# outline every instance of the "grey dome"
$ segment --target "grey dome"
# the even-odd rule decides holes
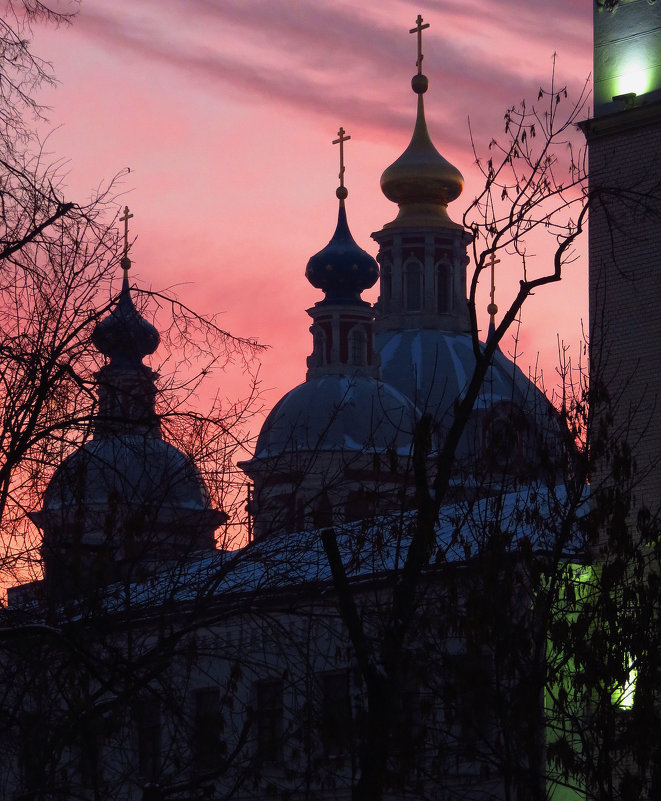
[[[542,391],[531,382],[516,365],[497,350],[483,382],[470,420],[462,437],[457,455],[460,468],[473,474],[481,469],[523,476],[544,474],[549,480],[561,468],[568,444],[555,411]],[[412,400],[420,410],[431,415],[438,435],[448,428],[452,419],[455,400],[461,398],[468,386],[475,364],[471,335],[430,329],[383,332],[376,338],[381,357],[381,370],[383,378]]]
[[[413,404],[394,388],[373,378],[358,376],[329,375],[308,380],[285,395],[270,413],[262,427],[256,446],[255,459],[265,459],[293,452],[337,451],[352,452],[395,452],[401,455],[408,455],[411,449],[412,435],[417,412]]]
[[[44,495],[44,512],[75,507],[105,507],[120,504],[124,506],[199,510],[208,508],[207,492],[198,470],[182,452],[159,438],[136,435],[119,435],[91,440],[66,459],[55,473]]]
[[[210,508],[206,489],[198,470],[185,454],[157,437],[132,434],[99,437],[86,443],[65,460],[56,471],[44,495],[43,508],[30,516],[43,531],[42,555],[51,593],[58,597],[76,595],[124,578],[136,571],[144,573],[165,560],[185,557],[192,552],[214,549],[214,530],[227,519],[225,513]]]
[[[432,414],[440,423],[452,409],[454,402],[465,390],[471,377],[475,362],[470,335],[433,329],[416,329],[376,334],[376,345],[381,357],[381,377],[414,401],[417,407]],[[503,402],[512,403],[523,409],[547,409],[548,401],[543,394],[523,373],[517,366],[497,350],[483,384],[476,408],[487,408]]]

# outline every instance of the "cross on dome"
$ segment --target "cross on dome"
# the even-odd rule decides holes
[[[128,271],[131,265],[128,255],[129,245],[128,234],[129,236],[129,219],[133,218],[133,214],[129,213],[129,207],[125,205],[124,212],[124,216],[119,218],[119,222],[124,222],[124,238],[123,255],[121,261],[121,265],[124,271],[124,277],[128,278]]]
[[[348,193],[344,184],[344,175],[345,171],[344,156],[344,142],[352,138],[346,135],[343,127],[340,127],[338,134],[338,138],[332,141],[333,146],[334,145],[339,143],[340,147],[339,151],[340,155],[340,168],[339,175],[340,185],[336,191],[336,196],[340,199],[345,199]]]
[[[487,308],[487,311],[490,315],[490,325],[495,327],[495,315],[498,311],[498,307],[495,303],[495,271],[494,269],[496,264],[500,263],[500,260],[495,258],[495,253],[491,252],[489,255],[489,261],[488,266],[490,266],[491,273],[490,302]]]
[[[418,55],[416,65],[418,68],[418,75],[422,74],[422,63],[423,59],[422,48],[422,30],[426,29],[430,27],[430,23],[423,24],[423,18],[419,13],[416,22],[416,28],[410,29],[409,33],[417,33],[417,39]]]
[[[306,269],[306,277],[314,287],[322,289],[326,297],[315,306],[319,307],[324,304],[336,304],[367,305],[359,295],[363,290],[372,287],[378,278],[378,265],[371,255],[359,247],[351,235],[348,225],[345,204],[348,192],[344,184],[344,143],[350,139],[343,127],[339,127],[338,138],[332,141],[333,145],[340,144],[340,186],[335,190],[339,203],[337,227],[328,245],[309,259]]]

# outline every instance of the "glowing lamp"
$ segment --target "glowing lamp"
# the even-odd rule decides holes
[[[632,60],[625,63],[622,70],[616,79],[616,96],[635,94],[639,95],[646,93],[649,89],[649,69],[636,60]]]

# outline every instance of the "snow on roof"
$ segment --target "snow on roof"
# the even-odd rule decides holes
[[[588,501],[584,499],[572,507],[564,485],[551,488],[539,485],[527,485],[516,490],[445,506],[440,512],[431,564],[463,563],[491,553],[496,543],[501,552],[516,553],[531,549],[565,561],[583,561],[584,546],[574,522],[587,513]],[[332,576],[322,542],[321,532],[317,530],[270,537],[233,552],[218,551],[186,562],[130,587],[128,600],[125,586],[118,587],[114,598],[122,604],[150,605],[166,598],[170,601],[191,602],[204,595],[223,598],[287,591],[301,591],[305,588],[331,583]],[[338,549],[350,580],[371,580],[403,567],[416,523],[415,512],[354,523],[335,529]],[[572,516],[572,541],[559,541],[569,509]]]

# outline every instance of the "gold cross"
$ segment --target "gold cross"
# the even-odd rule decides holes
[[[345,141],[349,140],[352,137],[348,136],[345,136],[345,130],[341,126],[338,132],[338,139],[332,141],[332,144],[340,144],[340,173],[339,171],[340,186],[343,187],[344,185],[344,174],[345,170],[344,159],[344,151],[343,146]]]
[[[500,263],[500,260],[495,258],[495,253],[491,252],[489,255],[490,260],[489,264],[491,271],[491,286],[490,295],[491,301],[487,308],[487,310],[490,315],[490,322],[495,325],[495,315],[498,311],[498,307],[495,303],[495,273],[494,268],[496,264]]]
[[[129,225],[128,221],[135,215],[129,213],[129,207],[125,205],[124,212],[124,216],[119,218],[119,222],[124,222],[124,248],[123,259],[128,257],[129,242],[128,241]]]
[[[430,23],[423,24],[423,18],[419,13],[416,22],[416,28],[410,29],[409,33],[417,33],[418,57],[416,64],[418,68],[418,74],[422,74],[422,63],[423,59],[422,48],[422,30],[430,27]]]

